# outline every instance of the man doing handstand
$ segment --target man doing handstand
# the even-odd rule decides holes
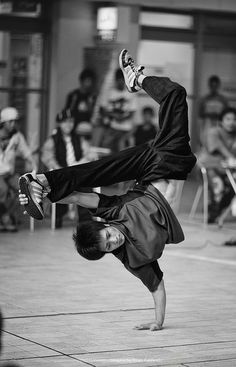
[[[159,114],[159,123],[160,129],[154,140],[145,144],[131,148],[93,162],[43,173],[33,176],[30,172],[20,177],[19,184],[21,193],[19,198],[27,213],[37,219],[43,219],[44,215],[42,202],[46,195],[51,202],[68,203],[75,203],[90,209],[93,215],[100,217],[103,221],[92,221],[79,224],[73,237],[79,254],[90,260],[98,260],[107,253],[111,253],[117,257],[131,273],[139,278],[152,294],[155,306],[155,321],[139,325],[138,329],[160,330],[164,322],[166,299],[163,275],[157,261],[161,256],[166,243],[178,243],[183,241],[184,237],[181,227],[170,206],[176,187],[176,180],[185,180],[197,160],[192,153],[189,144],[186,92],[183,87],[167,78],[149,77],[143,74],[143,67],[137,67],[127,50],[122,50],[119,59],[120,66],[128,89],[131,93],[143,89],[160,105]],[[128,180],[136,180],[134,187],[125,194],[120,196],[107,196],[96,193],[82,193],[82,187],[96,187],[109,185]]]

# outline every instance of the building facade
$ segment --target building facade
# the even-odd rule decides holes
[[[236,2],[232,0],[210,0],[145,0],[145,7],[142,0],[99,1],[81,0],[26,0],[22,1],[4,0],[0,3],[0,108],[9,105],[17,107],[22,117],[21,128],[26,135],[33,151],[37,154],[41,145],[54,126],[56,113],[64,106],[67,93],[78,86],[78,75],[85,66],[94,68],[98,77],[98,91],[111,82],[113,70],[118,66],[116,56],[120,48],[128,48],[137,59],[138,63],[144,63],[147,67],[147,72],[162,75],[167,75],[184,85],[187,91],[189,106],[190,132],[194,151],[198,146],[198,110],[199,98],[207,92],[207,78],[214,73],[222,79],[222,91],[228,99],[230,104],[236,106],[236,76],[235,72],[236,62]],[[138,96],[140,108],[150,102],[142,93]],[[139,110],[136,117],[139,119]]]

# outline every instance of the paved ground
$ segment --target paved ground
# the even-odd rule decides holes
[[[26,227],[16,234],[1,234],[0,243],[0,304],[4,319],[2,360],[8,362],[13,360],[24,367],[50,366],[83,367],[89,366],[104,367],[120,366],[125,367],[183,366],[196,367],[236,367],[236,294],[235,290],[236,268],[236,247],[223,247],[224,240],[236,237],[235,223],[227,223],[223,229],[212,226],[205,230],[200,222],[188,223],[186,216],[180,215],[187,239],[180,245],[168,245],[160,263],[164,272],[168,299],[165,326],[162,331],[155,332],[134,330],[133,326],[139,323],[151,320],[154,314],[151,296],[141,283],[129,274],[111,254],[97,262],[86,261],[76,254],[71,238],[72,228],[68,226],[64,229],[53,232],[46,226],[38,225],[33,235]]]

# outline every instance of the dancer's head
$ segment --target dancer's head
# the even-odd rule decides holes
[[[103,257],[107,253],[111,252],[123,245],[125,241],[125,237],[119,230],[116,226],[101,222],[95,221],[87,221],[78,225],[76,233],[74,233],[73,237],[75,244],[77,250],[80,255],[89,260],[97,260]]]

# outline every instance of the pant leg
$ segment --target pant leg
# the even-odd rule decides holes
[[[156,102],[160,103],[159,117],[160,131],[152,143],[148,143],[127,149],[102,159],[85,164],[70,167],[45,173],[52,191],[47,197],[52,201],[57,201],[68,195],[74,191],[79,191],[80,187],[92,187],[107,186],[116,183],[131,180],[143,181],[144,182],[156,181],[160,179],[178,179],[183,180],[192,169],[196,160],[191,151],[189,144],[186,93],[184,88],[166,78],[152,77],[146,77],[143,83],[143,88]]]

